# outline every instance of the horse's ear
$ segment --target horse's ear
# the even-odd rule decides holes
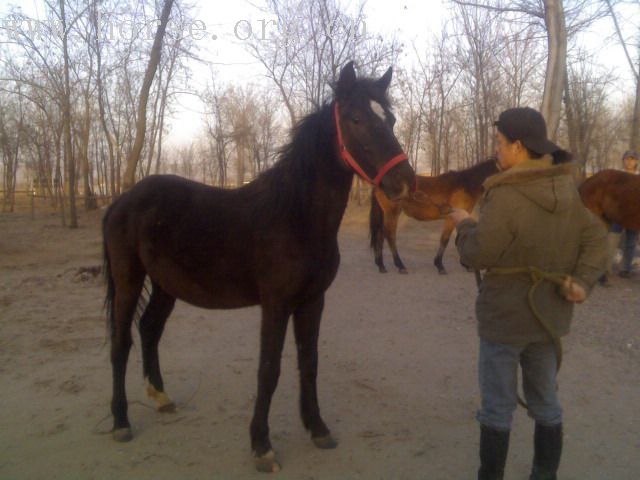
[[[338,81],[336,87],[336,92],[339,94],[347,92],[353,85],[356,81],[356,75],[354,67],[354,62],[350,61],[343,67],[340,73]]]
[[[390,84],[392,77],[392,67],[389,67],[388,69],[382,77],[375,82],[378,87],[384,92],[387,90]]]

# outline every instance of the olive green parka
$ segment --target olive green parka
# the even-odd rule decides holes
[[[571,275],[588,293],[606,268],[609,260],[607,249],[606,229],[603,223],[584,207],[576,188],[571,164],[553,165],[549,156],[528,160],[488,178],[484,184],[485,192],[477,207],[478,220],[469,217],[458,224],[456,244],[463,263],[477,269],[487,269],[475,304],[480,337],[488,341],[511,344],[549,340],[549,335],[534,316],[527,295],[533,283],[528,273],[505,274],[491,271],[533,266],[547,273]],[[556,284],[544,280],[535,291],[534,301],[539,313],[554,328],[558,337],[568,333],[574,305],[565,299]]]

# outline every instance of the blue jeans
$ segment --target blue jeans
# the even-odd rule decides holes
[[[615,233],[620,233],[622,236],[622,258],[621,271],[631,272],[632,268],[632,264],[638,239],[639,232],[626,229],[615,223],[611,225],[610,232]]]
[[[622,250],[623,254],[622,259],[621,271],[631,272],[636,246],[638,239],[638,231],[634,231],[626,229],[623,231],[624,241]]]
[[[495,343],[480,339],[479,370],[479,381],[482,399],[482,405],[476,416],[477,420],[483,425],[500,430],[510,430],[513,412],[517,406],[518,364],[522,366],[523,388],[525,400],[529,407],[529,416],[542,425],[553,426],[562,422],[562,410],[557,397],[557,361],[554,347],[551,342],[543,342],[515,345]]]

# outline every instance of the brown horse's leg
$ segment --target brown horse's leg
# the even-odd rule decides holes
[[[125,387],[125,380],[128,357],[132,343],[131,330],[131,325],[144,280],[144,271],[133,268],[125,268],[127,272],[125,275],[119,275],[117,265],[113,261],[112,266],[112,276],[114,280],[115,292],[113,307],[113,315],[111,341],[111,357],[113,380],[113,391],[111,409],[114,419],[113,438],[117,441],[129,441],[132,437],[130,425],[127,413],[127,403]]]
[[[373,189],[371,196],[370,219],[370,230],[371,246],[374,251],[374,259],[375,263],[378,267],[380,273],[387,273],[387,272],[383,259],[383,252],[385,236],[384,231],[384,224],[385,212],[382,206],[381,202],[376,193],[376,189]],[[382,192],[378,195],[384,195]]]
[[[442,261],[444,253],[448,244],[451,234],[455,226],[451,220],[447,217],[445,220],[443,228],[440,239],[440,245],[437,253],[434,259],[434,264],[437,268],[440,274],[445,274],[447,273]]]
[[[322,449],[335,448],[337,444],[321,417],[318,404],[317,393],[318,343],[319,329],[324,303],[324,294],[315,299],[305,303],[296,309],[294,313],[294,329],[298,354],[298,365],[300,376],[300,408],[302,420],[306,429],[310,431],[313,442],[317,447]]]
[[[269,437],[268,417],[272,396],[276,389],[280,373],[280,366],[281,356],[287,325],[290,312],[281,307],[269,306],[262,304],[261,342],[258,378],[258,389],[253,418],[251,423],[250,430],[252,449],[256,458],[256,467],[259,471],[268,472],[278,472],[280,467],[276,460]]]
[[[154,284],[151,296],[140,320],[140,330],[143,360],[143,372],[146,382],[147,395],[156,402],[158,412],[175,412],[175,405],[164,392],[164,387],[159,364],[158,345],[167,319],[173,309],[176,299],[163,291],[158,285]]]
[[[374,259],[375,263],[378,267],[380,273],[387,273],[387,270],[384,264],[383,256],[384,242],[385,238],[382,231],[379,236],[375,239],[374,248]]]
[[[396,242],[396,238],[398,219],[402,209],[398,206],[385,214],[385,222],[384,233],[393,255],[394,265],[398,268],[399,272],[404,274],[408,273],[398,253]]]

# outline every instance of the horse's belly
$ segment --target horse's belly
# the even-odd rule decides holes
[[[248,278],[235,278],[231,275],[218,274],[217,277],[204,272],[200,275],[190,272],[173,264],[170,268],[162,268],[162,262],[157,262],[152,268],[148,268],[147,272],[151,279],[156,283],[167,293],[176,298],[198,307],[212,309],[230,309],[251,306],[259,303],[258,293],[254,283]]]
[[[215,286],[211,289],[202,288],[198,289],[194,288],[182,289],[174,287],[175,292],[174,296],[179,299],[198,307],[210,309],[230,309],[241,308],[255,305],[259,302],[258,298],[248,295],[246,291],[222,284]]]
[[[403,210],[406,215],[417,220],[422,221],[434,220],[442,218],[440,210],[434,205],[429,205],[425,206],[419,205],[409,205],[407,206],[403,206]]]

